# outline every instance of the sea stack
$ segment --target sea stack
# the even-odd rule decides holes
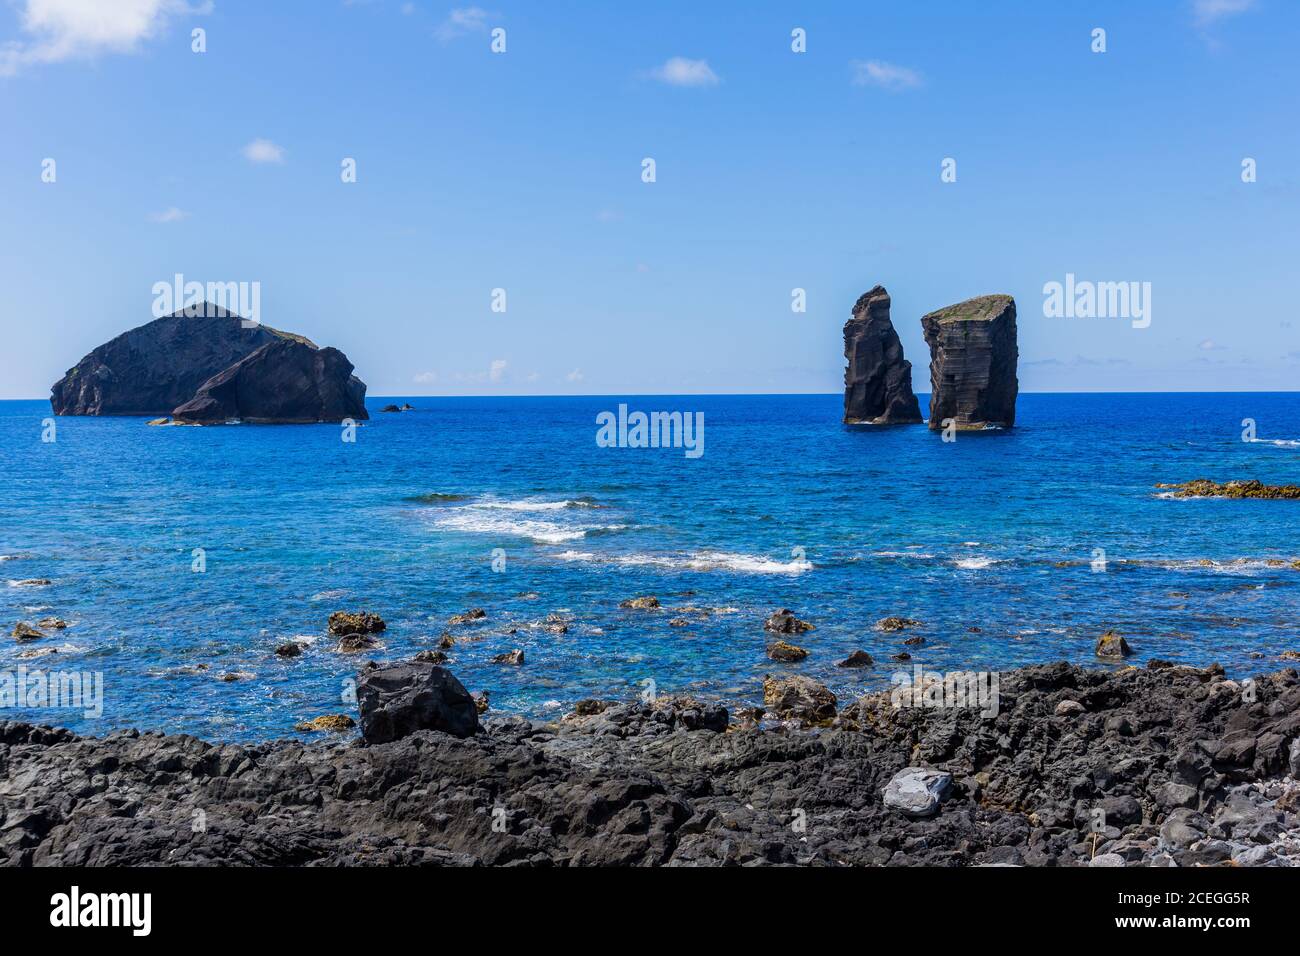
[[[877,285],[858,299],[853,309],[851,318],[844,326],[845,371],[844,420],[845,424],[913,424],[922,422],[918,401],[911,387],[911,364],[904,359],[901,343],[890,319],[890,297],[884,287]]]
[[[951,419],[957,429],[970,430],[1014,426],[1018,390],[1017,369],[1018,354],[1015,304],[1012,296],[999,294],[977,297],[922,316],[924,337],[931,351],[931,386],[929,426],[933,430],[943,430],[945,421]]]
[[[304,337],[245,320],[215,305],[204,303],[189,314],[185,310],[160,318],[122,334],[93,350],[52,387],[51,404],[55,415],[124,416],[163,416],[174,414],[188,422],[215,422],[236,419],[269,423],[293,423],[368,419],[364,404],[366,385],[352,373],[353,365],[336,348],[321,349]]]

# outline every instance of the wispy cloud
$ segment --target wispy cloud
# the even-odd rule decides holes
[[[163,224],[179,222],[187,218],[190,214],[177,207],[173,206],[159,212],[151,213],[149,217],[150,221]]]
[[[436,382],[438,377],[436,372],[432,371],[427,371],[416,374],[413,378],[413,381],[418,384],[430,384]]]
[[[1217,351],[1224,350],[1228,347],[1217,343],[1212,339],[1207,338],[1201,341],[1198,346],[1199,350],[1210,351]]]
[[[1257,0],[1192,0],[1193,15],[1196,26],[1204,28],[1210,26],[1224,19],[1247,12],[1255,8]]]
[[[475,6],[452,9],[435,34],[439,40],[446,43],[465,35],[487,31],[487,22],[490,15],[485,9]]]
[[[566,375],[566,381],[573,383],[581,382],[584,378],[584,375],[580,369],[575,369]]]
[[[20,27],[29,39],[9,42],[0,51],[0,76],[12,76],[26,66],[92,58],[103,53],[127,54],[135,52],[143,42],[163,32],[171,18],[177,15],[200,15],[210,13],[213,7],[211,0],[193,3],[180,0],[21,0]]]
[[[721,80],[704,59],[695,60],[682,57],[672,57],[660,66],[648,71],[649,77],[669,85],[683,87],[705,87],[717,85]]]
[[[502,359],[496,359],[491,362],[488,376],[490,381],[495,382],[501,381],[507,366],[506,360]]]
[[[924,84],[922,75],[916,70],[879,60],[860,61],[856,60],[850,62],[853,86],[874,86],[892,91],[900,91],[919,87]]]
[[[285,152],[284,148],[269,140],[260,138],[252,141],[243,148],[242,153],[249,162],[261,164],[272,163],[279,164],[284,162]]]

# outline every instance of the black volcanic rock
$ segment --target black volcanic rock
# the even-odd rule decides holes
[[[194,316],[182,311],[136,328],[95,349],[53,386],[50,404],[58,415],[175,415],[185,423],[207,423],[239,418],[254,422],[298,423],[369,418],[364,407],[365,384],[351,374],[353,367],[339,350],[321,349],[304,337],[255,323],[246,329],[239,316],[207,304]]]
[[[205,381],[264,345],[286,335],[262,324],[243,329],[240,317],[210,305],[202,316],[190,317],[179,311],[129,331],[94,349],[53,386],[51,402],[55,415],[86,415],[161,416],[190,399]]]
[[[889,689],[842,705],[828,690],[804,678],[767,680],[762,690],[768,709],[787,711],[779,726],[728,720],[724,709],[688,699],[581,703],[573,716],[542,724],[511,716],[483,719],[480,732],[462,736],[424,728],[360,746],[349,733],[320,740],[211,744],[189,736],[118,730],[97,738],[0,720],[0,866],[509,864],[516,865],[771,865],[1086,866],[1111,855],[1129,866],[1196,865],[1214,851],[1241,865],[1300,862],[1288,833],[1300,828],[1300,782],[1287,776],[1300,732],[1300,675],[1288,668],[1241,685],[1217,668],[1091,669],[1056,663],[1001,672],[993,715],[974,707],[903,706]],[[951,775],[950,790],[933,816],[914,820],[891,808],[884,794],[899,771],[918,766]],[[805,810],[809,827],[791,827],[792,807]],[[466,730],[471,703],[455,694]],[[190,829],[199,809],[207,822],[202,834]],[[400,677],[390,685],[400,695],[410,684]],[[1173,836],[1196,823],[1188,840]]]
[[[462,738],[474,735],[479,729],[476,704],[461,683],[446,669],[431,663],[420,661],[363,670],[358,676],[357,695],[363,737],[370,743],[383,743],[399,739],[420,730],[439,730]]]
[[[877,285],[859,298],[853,309],[852,318],[844,325],[844,343],[847,366],[845,372],[844,423],[909,424],[922,422],[918,401],[911,387],[911,364],[904,359],[902,346],[890,320],[890,297],[882,286]]]
[[[999,294],[977,297],[922,316],[924,336],[931,351],[931,388],[929,428],[941,431],[945,419],[953,419],[957,429],[978,429],[991,426],[1011,427],[1015,420],[1015,405],[1018,392],[1017,367],[1018,354],[1015,304],[1012,296]]]
[[[291,339],[281,339],[266,344],[204,383],[193,398],[173,410],[173,418],[181,422],[216,423],[237,419],[251,423],[307,423],[369,418],[364,406],[365,386],[352,374],[353,366],[342,352],[332,348],[321,348]]]

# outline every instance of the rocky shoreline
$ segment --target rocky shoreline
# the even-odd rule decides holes
[[[553,724],[486,715],[446,669],[427,663],[363,668],[357,680],[363,737],[244,745],[207,743],[191,736],[120,730],[97,739],[22,723],[0,723],[0,861],[8,865],[236,865],[900,865],[1163,866],[1300,864],[1300,679],[1293,667],[1246,681],[1229,680],[1218,666],[1202,669],[1151,661],[1147,667],[1097,670],[1059,663],[1000,673],[996,708],[952,707],[942,694],[875,693],[837,709],[795,678],[767,699],[769,714],[736,712],[683,697],[644,702],[585,701]]]

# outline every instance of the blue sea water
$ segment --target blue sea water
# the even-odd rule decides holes
[[[902,666],[889,658],[906,648],[927,670],[996,670],[1061,658],[1105,667],[1091,653],[1099,632],[1116,627],[1135,649],[1134,663],[1157,657],[1197,664],[1219,661],[1238,677],[1278,668],[1280,651],[1300,648],[1299,501],[1164,500],[1153,485],[1201,477],[1300,480],[1300,394],[1022,395],[1016,429],[943,441],[924,427],[844,428],[839,395],[410,399],[414,412],[380,414],[388,399],[370,399],[371,418],[347,444],[338,425],[159,428],[129,418],[59,418],[55,442],[42,442],[43,401],[0,402],[0,622],[0,672],[21,667],[103,672],[105,713],[99,719],[53,709],[0,711],[0,717],[59,724],[90,734],[125,726],[191,732],[211,739],[254,740],[289,735],[296,720],[349,710],[340,695],[361,661],[402,659],[435,645],[451,615],[478,605],[488,612],[481,625],[457,628],[449,666],[469,689],[489,691],[493,710],[554,717],[585,696],[631,698],[651,679],[660,693],[688,692],[734,704],[760,704],[763,674],[793,669],[827,683],[843,699],[886,686]],[[600,448],[595,417],[622,401],[635,410],[704,412],[705,454],[692,460],[679,449]],[[388,621],[382,647],[360,657],[338,654],[324,628],[337,609],[374,610]],[[817,625],[796,641],[812,652],[800,665],[767,660],[763,619],[782,606]],[[19,643],[6,637],[13,624],[51,615],[74,622],[41,642]],[[920,619],[924,626],[902,634],[881,633],[873,624],[889,614]],[[877,658],[875,668],[844,671],[833,664],[859,647]],[[620,600],[651,593],[663,603],[660,612],[620,610]],[[273,648],[296,637],[306,645],[300,658],[279,659]],[[553,612],[570,621],[564,635],[535,626]],[[493,654],[522,648],[524,666],[492,664]],[[1241,440],[1245,418],[1257,420],[1259,442]],[[206,570],[194,572],[194,549],[204,549]],[[49,578],[49,587],[15,586],[30,578]],[[904,648],[901,640],[916,633],[926,644]],[[41,647],[58,654],[22,659]]]

